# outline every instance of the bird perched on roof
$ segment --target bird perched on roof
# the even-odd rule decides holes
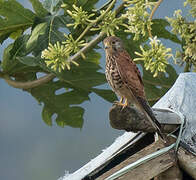
[[[160,124],[154,115],[151,108],[148,103],[145,95],[143,82],[139,70],[136,65],[132,60],[129,54],[128,53],[124,48],[122,40],[117,37],[113,36],[112,36],[105,38],[103,42],[105,47],[106,57],[106,67],[105,72],[106,78],[109,84],[115,93],[120,97],[120,101],[116,104],[121,105],[122,105],[123,108],[132,104],[136,106],[146,117],[151,123],[153,127],[157,130],[158,134],[163,138],[163,136],[160,129],[161,129],[161,125]]]

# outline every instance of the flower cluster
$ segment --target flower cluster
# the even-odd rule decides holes
[[[186,61],[193,62],[191,63],[196,64],[196,21],[192,22],[187,22],[185,18],[183,18],[181,14],[181,10],[178,10],[174,12],[174,17],[172,18],[168,18],[167,16],[167,19],[172,27],[172,32],[177,35],[181,35],[180,36],[184,42],[183,49],[183,51],[185,52],[181,53],[179,51],[175,54],[177,55],[176,58],[180,58]]]
[[[149,20],[149,16],[150,16],[149,12],[155,4],[157,2],[148,2],[148,0],[132,0],[134,1],[129,1],[127,2],[129,7],[125,14],[122,16],[128,19],[128,24],[126,25],[127,29],[126,32],[129,32],[134,34],[134,40],[138,40],[140,37],[141,36],[146,36],[147,30],[147,28],[150,29],[152,24],[151,20]],[[128,0],[124,0],[126,1]]]
[[[172,27],[172,32],[175,34],[183,34],[184,28],[186,28],[186,22],[184,18],[183,18],[181,14],[182,12],[180,9],[178,11],[177,9],[174,13],[172,18],[166,17],[166,18],[170,23],[170,24]]]
[[[67,54],[75,53],[79,51],[81,47],[85,46],[86,44],[84,40],[78,41],[73,39],[72,35],[71,34],[69,35],[65,35],[66,39],[67,40],[61,43],[65,45],[65,47]],[[85,56],[83,55],[82,55],[83,57]]]
[[[88,31],[88,30],[100,30],[107,33],[109,35],[114,35],[114,30],[119,28],[118,25],[122,22],[121,18],[115,18],[115,13],[113,13],[109,10],[114,6],[115,1],[113,0],[106,10],[101,11],[101,12],[100,16],[93,20],[89,20],[94,14],[87,15],[89,14],[81,8],[83,7],[78,7],[75,5],[73,5],[73,11],[68,10],[66,11],[74,20],[75,21],[71,24],[67,24],[67,26],[73,26],[75,30],[80,24],[82,27],[86,26],[82,34],[75,40],[70,33],[70,35],[65,35],[66,39],[61,45],[58,41],[55,45],[49,44],[49,47],[42,52],[42,58],[46,59],[46,64],[51,68],[56,71],[60,71],[64,70],[64,68],[70,69],[70,63],[75,63],[73,64],[78,65],[77,63],[71,60],[70,56],[79,51],[81,47],[85,46],[86,44],[84,40],[81,40]],[[66,9],[66,4],[63,4],[61,7]],[[85,57],[83,53],[82,52],[81,55],[84,59]],[[95,28],[96,24],[97,25],[97,29]]]
[[[43,51],[41,57],[45,59],[45,61],[46,65],[55,71],[56,71],[60,72],[66,68],[69,70],[70,68],[70,64],[72,63],[78,66],[79,64],[72,60],[69,60],[69,58],[71,54],[76,52],[79,51],[80,47],[87,45],[86,44],[83,40],[78,42],[73,39],[72,35],[65,35],[66,39],[66,41],[61,44],[57,41],[57,43],[53,45],[49,43],[49,47]]]
[[[140,60],[144,61],[144,66],[146,70],[150,70],[152,74],[153,73],[154,73],[153,75],[155,78],[158,74],[158,72],[165,72],[166,67],[168,63],[168,60],[171,56],[172,58],[171,50],[170,48],[166,48],[160,41],[161,40],[157,40],[157,37],[153,37],[155,38],[150,38],[150,43],[149,43],[151,47],[149,48],[150,47],[144,49],[141,45],[140,47],[141,51],[141,53],[137,52],[134,53],[140,57],[134,59],[134,61],[136,61]]]
[[[187,0],[184,2],[184,6],[187,6],[188,3],[191,7],[190,13],[191,13],[193,17],[196,17],[196,0]]]
[[[73,9],[73,11],[67,10],[67,13],[74,19],[74,23],[70,24],[67,24],[67,26],[73,26],[74,28],[74,30],[77,26],[81,25],[83,27],[89,24],[90,20],[91,17],[95,15],[94,13],[93,13],[89,15],[88,14],[87,12],[82,9],[82,7],[78,7],[74,5],[73,6],[74,11]]]
[[[123,23],[123,17],[116,18],[115,16],[116,16],[114,12],[110,11],[106,14],[105,15],[103,19],[102,19],[101,23],[98,24],[98,27],[91,28],[91,31],[101,30],[101,31],[106,33],[108,37],[110,35],[115,35],[114,31],[119,29],[119,25],[122,25]],[[100,10],[101,14],[104,14],[105,12],[105,10]]]
[[[80,39],[83,39],[89,31],[100,31],[105,33],[109,36],[110,35],[115,35],[115,31],[119,29],[120,26],[126,26],[126,32],[133,33],[134,37],[133,39],[137,40],[142,37],[147,37],[148,33],[150,37],[152,37],[151,33],[152,17],[155,11],[159,4],[156,4],[157,2],[146,0],[125,0],[127,7],[122,16],[116,17],[115,11],[111,11],[116,1],[113,0],[107,8],[106,10],[100,10],[100,14],[97,18],[94,13],[91,14],[85,11],[80,7],[73,5],[73,10],[71,11],[66,9],[66,3],[64,6],[65,12],[72,17],[73,23],[66,25],[69,26],[73,26],[74,29],[80,26],[84,30],[76,40],[70,35],[65,35],[66,39],[61,45],[59,42],[53,45],[50,44],[48,48],[42,52],[42,57],[46,59],[46,64],[55,70],[61,71],[66,67],[70,70],[70,63],[74,63],[75,65],[79,65],[75,62],[70,60],[70,56],[79,51],[82,47],[86,45],[85,41]],[[153,73],[155,78],[158,74],[158,72],[165,72],[166,67],[168,63],[168,59],[172,56],[170,48],[166,48],[156,37],[150,39],[149,46],[144,47],[140,46],[141,52],[135,52],[139,57],[133,60],[143,60],[145,68]],[[181,15],[181,11],[175,11],[173,18],[166,18],[170,23],[172,27],[172,32],[176,34],[181,36],[183,44],[183,57],[185,61],[190,60],[196,64],[196,21],[191,23],[187,22]],[[191,5],[192,9],[191,13],[192,13],[194,18],[195,7],[194,2],[196,0],[186,0],[185,5],[188,3]],[[81,53],[82,57],[85,58],[83,53]],[[177,52],[178,57],[180,52]]]

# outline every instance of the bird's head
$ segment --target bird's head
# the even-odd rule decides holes
[[[106,50],[106,53],[113,53],[121,51],[124,49],[122,40],[119,38],[114,36],[110,36],[106,38],[105,38],[103,42],[105,50]]]

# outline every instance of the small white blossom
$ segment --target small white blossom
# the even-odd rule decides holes
[[[152,38],[150,36],[149,40],[150,38],[150,43],[149,43],[152,47],[156,47],[160,44],[160,40],[157,39],[157,36],[156,36]]]

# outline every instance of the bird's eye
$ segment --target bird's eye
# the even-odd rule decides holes
[[[112,41],[112,44],[115,44],[115,41]]]

